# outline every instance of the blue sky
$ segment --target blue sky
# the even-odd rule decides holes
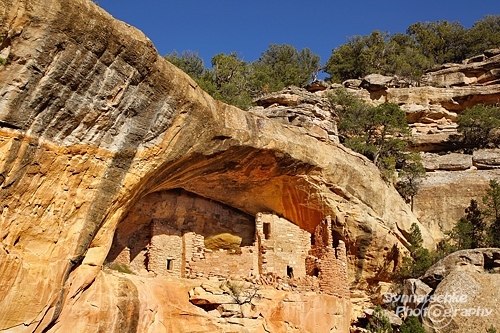
[[[98,0],[99,5],[115,17],[141,29],[152,41],[162,56],[176,49],[179,53],[185,50],[197,51],[205,61],[205,66],[210,68],[210,60],[216,53],[236,51],[245,61],[256,61],[262,52],[266,50],[270,43],[294,45],[298,50],[307,47],[320,56],[323,64],[330,58],[332,49],[346,42],[346,36],[366,35],[375,30],[388,31],[392,33],[404,32],[411,23],[441,20],[458,21],[467,28],[487,14],[500,15],[500,0],[411,0],[348,1],[340,0],[194,0]]]

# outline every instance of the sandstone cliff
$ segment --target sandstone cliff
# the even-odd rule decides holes
[[[314,82],[305,89],[291,88],[276,94],[265,96],[257,101],[258,106],[249,111],[289,124],[300,126],[308,130],[310,135],[325,141],[338,142],[335,126],[330,125],[335,119],[331,116],[330,107],[326,101],[326,96],[335,88],[344,86],[353,94],[372,104],[390,102],[398,104],[406,113],[408,122],[413,134],[413,148],[421,152],[424,165],[428,172],[421,189],[414,199],[414,211],[420,222],[427,226],[436,240],[444,239],[444,232],[450,230],[463,214],[471,199],[480,201],[491,179],[500,179],[500,152],[496,149],[484,149],[472,151],[469,147],[461,146],[457,129],[457,118],[462,111],[477,104],[497,104],[500,99],[500,85],[498,81],[498,73],[500,66],[500,49],[486,50],[484,54],[467,60],[462,64],[447,64],[425,74],[421,86],[414,86],[397,78],[373,74],[361,79],[348,80],[341,85],[322,82]]]
[[[101,270],[117,229],[133,205],[148,194],[180,188],[253,216],[260,212],[273,212],[310,232],[329,214],[332,218],[337,232],[346,243],[350,284],[357,297],[367,297],[367,288],[388,280],[406,245],[405,235],[416,218],[394,190],[382,180],[377,169],[366,159],[332,142],[323,142],[310,135],[308,129],[285,125],[215,101],[198,87],[189,77],[160,57],[149,39],[129,25],[115,20],[91,1],[0,0],[1,53],[7,63],[0,67],[0,230],[0,332],[87,332],[91,331],[192,332],[194,326],[201,332],[233,331],[246,332],[245,325],[237,321],[220,323],[204,311],[187,302],[186,282],[114,273]],[[306,307],[286,305],[286,296],[275,297],[276,307],[283,310],[277,318],[264,310],[253,331],[285,332],[283,322],[288,321],[297,332],[314,332],[309,320],[337,316],[327,320],[333,332],[344,332],[349,324],[349,300],[299,294],[297,301],[309,303]],[[426,228],[422,227],[428,246],[435,244]],[[325,312],[333,302],[337,308],[336,313]]]
[[[500,264],[499,260],[500,256],[499,249],[485,248],[458,251],[446,257],[431,267],[421,279],[425,283],[432,287],[434,297],[428,305],[429,309],[449,310],[447,312],[429,311],[423,316],[424,322],[431,332],[464,332],[486,331],[492,327],[496,328],[500,326],[498,304],[500,297],[498,291],[500,284],[500,278],[498,271]],[[449,301],[440,301],[439,296],[443,299],[447,294]],[[451,299],[450,295],[457,295]]]

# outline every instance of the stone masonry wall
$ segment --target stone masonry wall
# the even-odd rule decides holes
[[[193,232],[188,232],[183,234],[183,255],[182,259],[185,265],[185,277],[196,277],[196,274],[192,272],[191,264],[204,259],[205,257],[205,252],[204,237]]]
[[[318,290],[327,294],[349,298],[345,244],[333,230],[330,217],[319,223],[313,235],[287,220],[276,215],[268,213],[258,213],[251,225],[249,219],[245,214],[198,196],[181,191],[171,191],[167,193],[154,194],[146,197],[144,203],[131,211],[123,223],[124,227],[122,236],[118,231],[110,253],[110,258],[129,265],[134,272],[147,274],[152,272],[157,275],[193,278],[212,276],[227,277],[272,276],[291,279],[297,287],[306,290]],[[146,217],[152,218],[141,227],[126,235],[127,228]],[[254,230],[253,238],[248,235],[250,230]],[[174,200],[169,203],[162,200]],[[220,248],[217,241],[222,241]]]
[[[214,276],[225,277],[237,276],[240,277],[245,277],[258,274],[257,258],[257,254],[253,246],[249,246],[241,248],[241,253],[236,253],[223,249],[215,251],[206,250],[204,259],[200,260],[194,260],[189,263],[190,271],[190,277]]]
[[[178,277],[184,277],[185,273],[185,267],[183,257],[183,240],[180,232],[164,224],[157,220],[153,220],[152,227],[152,234],[151,243],[148,249],[148,262],[147,269],[158,275],[164,275],[162,276],[172,275]]]
[[[119,227],[121,232],[119,236],[122,237],[134,230],[141,228],[143,225],[147,225],[154,219],[160,219],[173,228],[182,232],[194,232],[205,237],[224,233],[228,233],[240,237],[242,246],[252,246],[255,233],[255,226],[254,217],[224,204],[214,201],[180,189],[166,191],[156,192],[147,195],[131,208],[129,213],[122,222]]]
[[[334,239],[332,228],[331,218],[328,217],[318,225],[315,230],[314,237],[314,243],[306,261],[306,269],[309,275],[317,275],[319,280],[320,289],[326,294],[333,295],[344,298],[349,298],[349,293],[347,269],[347,260],[345,243],[339,239]]]
[[[116,237],[109,252],[107,261],[127,266],[135,272],[139,274],[147,274],[148,248],[151,241],[151,225],[148,224],[139,229],[136,230],[125,238],[120,238]]]
[[[211,269],[217,268],[220,262],[228,265],[228,261],[220,260],[211,254],[206,260],[204,238],[221,234],[231,234],[238,243],[233,245],[242,247],[252,247],[255,235],[255,222],[252,216],[228,206],[183,190],[178,189],[152,193],[147,195],[131,208],[128,214],[118,227],[107,261],[129,266],[136,274],[147,275],[148,271],[161,275],[167,274],[182,277],[195,277],[200,274],[209,274]],[[251,263],[242,267],[253,267],[253,257],[243,250],[239,258],[241,262]],[[191,263],[205,260],[203,265],[199,264],[194,271],[191,267]],[[171,260],[171,270],[167,269],[167,260]],[[221,271],[228,271],[227,267]],[[215,262],[211,263],[212,257]]]
[[[293,271],[292,276],[297,277],[306,276],[305,261],[311,246],[311,234],[289,221],[272,214],[264,213],[258,213],[256,217],[256,230],[257,240],[260,251],[259,255],[260,273],[263,274],[273,273],[282,276],[286,276],[290,274],[290,267]]]

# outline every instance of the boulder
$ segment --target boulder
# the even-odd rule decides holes
[[[362,82],[362,80],[358,79],[350,79],[346,80],[342,83],[344,87],[349,88],[355,89],[360,87]]]
[[[268,107],[272,105],[291,106],[295,106],[303,103],[328,107],[327,102],[322,98],[316,94],[305,89],[292,86],[284,89],[278,92],[266,94],[254,100],[254,103],[258,106]]]
[[[327,99],[316,94],[310,91],[321,91],[325,90],[308,88],[309,90],[294,87],[290,87],[281,91],[265,95],[253,101],[258,105],[248,111],[254,114],[264,116],[281,123],[295,126],[303,128],[305,133],[323,141],[328,141],[339,142],[336,124],[335,115]],[[326,89],[327,85],[324,81],[315,81],[315,85],[320,85]]]
[[[402,319],[395,314],[394,312],[384,309],[382,309],[382,313],[388,318],[392,326],[398,327],[402,325]],[[367,318],[371,318],[373,316],[374,310],[375,309],[365,309],[364,312]]]
[[[423,164],[426,170],[429,171],[443,170],[452,171],[466,170],[472,167],[472,157],[471,155],[455,153],[451,153],[440,155],[438,154],[426,153],[421,154]]]
[[[240,304],[234,303],[223,303],[218,306],[218,311],[221,313],[221,317],[243,317]]]
[[[308,84],[304,87],[306,90],[310,92],[323,91],[330,87],[330,85],[326,82],[322,80],[316,80]]]
[[[431,287],[436,288],[438,284],[450,274],[456,271],[462,271],[484,273],[494,270],[498,270],[500,267],[500,249],[496,248],[480,248],[478,249],[472,249],[457,251],[449,255],[430,267],[421,279],[425,283]]]
[[[422,84],[437,87],[465,86],[470,85],[485,85],[498,84],[500,79],[500,54],[497,53],[497,50],[489,50],[483,54],[467,59],[461,64],[452,64],[432,70],[424,74],[421,80]]]
[[[417,123],[422,118],[429,112],[430,107],[429,105],[425,105],[410,103],[412,104],[405,104],[401,106],[401,109],[405,111],[406,113],[406,118],[408,123]]]
[[[360,85],[362,87],[370,91],[384,89],[394,85],[395,78],[390,76],[386,76],[379,74],[370,74],[366,76],[365,76],[362,81]]]
[[[473,164],[479,169],[500,169],[500,149],[480,149],[473,152]]]
[[[401,306],[408,307],[411,309],[415,309],[421,307],[429,295],[433,292],[432,288],[420,280],[418,279],[406,279],[403,283],[403,288],[402,295],[404,295],[404,298]]]
[[[258,107],[254,107],[248,111],[254,114],[260,115],[279,122],[283,124],[301,127],[306,134],[323,141],[329,141],[338,142],[338,136],[336,124],[333,113],[331,112],[330,107],[321,107],[307,103],[303,103],[290,107],[279,105],[272,105],[266,108]]]
[[[213,293],[204,289],[203,287],[197,287],[189,291],[189,299],[192,304],[206,308],[208,306],[213,306],[217,307],[218,305],[225,304],[237,304],[234,298],[228,294],[224,294],[219,292]]]
[[[441,333],[448,332],[483,332],[492,327],[498,327],[500,311],[497,306],[500,296],[500,277],[498,273],[500,266],[500,249],[494,248],[483,248],[458,251],[449,255],[432,266],[421,279],[414,279],[404,280],[402,294],[395,298],[386,298],[386,304],[392,300],[397,313],[403,313],[409,316],[418,316],[422,321],[427,332]],[[399,301],[401,296],[403,296],[403,302]]]
[[[500,48],[496,48],[492,49],[489,49],[484,51],[484,55],[488,58],[495,56],[500,54]]]

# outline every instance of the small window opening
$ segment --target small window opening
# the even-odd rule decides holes
[[[289,278],[293,278],[293,268],[289,266],[287,266],[287,275]]]
[[[173,270],[173,259],[167,259],[166,266],[167,270]]]
[[[311,245],[315,245],[315,234],[311,234]]]
[[[339,232],[332,230],[332,247],[335,248],[339,246],[339,240],[343,239]]]
[[[264,223],[263,225],[263,229],[265,240],[270,239],[271,228],[270,223]]]
[[[312,276],[319,277],[319,269],[316,267],[315,267],[312,272]]]

